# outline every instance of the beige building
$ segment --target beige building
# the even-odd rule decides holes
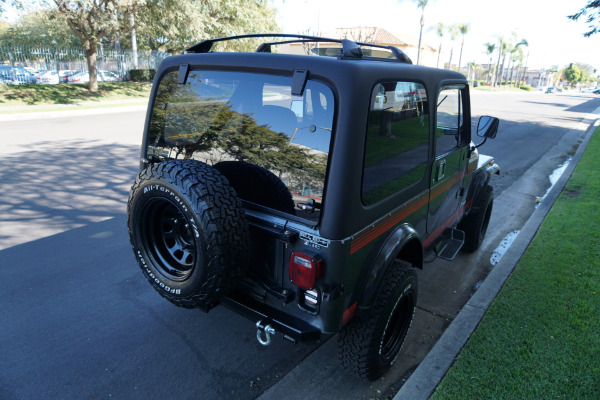
[[[398,48],[408,55],[408,56],[416,65],[418,42],[418,38],[405,34],[393,33],[385,29],[377,27],[356,27],[352,28],[338,28],[332,31],[328,31],[318,34],[318,36],[335,39],[347,39],[359,42],[366,42],[386,46],[393,46]],[[289,46],[289,52],[299,54],[306,54],[310,52],[315,52],[326,53],[328,49],[338,48],[339,44],[333,44],[321,43],[318,47],[310,45],[298,43],[294,43]],[[436,68],[438,50],[432,46],[422,41],[421,46],[420,65],[424,65]]]

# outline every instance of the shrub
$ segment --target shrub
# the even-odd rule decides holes
[[[533,87],[528,85],[524,85],[520,87],[521,90],[530,91],[534,90],[533,89]]]
[[[135,82],[144,82],[151,81],[153,80],[156,73],[156,69],[131,69],[129,72],[129,80]]]

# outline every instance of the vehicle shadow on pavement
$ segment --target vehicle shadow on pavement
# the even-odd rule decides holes
[[[26,151],[12,154],[5,154],[0,160],[0,191],[4,194],[0,199],[0,250],[9,247],[85,225],[91,222],[98,222],[124,213],[130,186],[137,172],[139,153],[139,147],[101,143],[97,141],[72,140],[63,142],[49,141],[35,144]]]
[[[261,346],[256,339],[255,324],[220,305],[209,313],[177,307],[158,296],[146,281],[137,264],[129,243],[124,214],[0,251],[1,266],[0,271],[0,343],[11,343],[0,347],[0,399],[65,398],[103,398],[144,399],[171,398],[194,399],[254,399],[284,376],[316,348],[316,343],[294,345],[279,338],[268,347]]]

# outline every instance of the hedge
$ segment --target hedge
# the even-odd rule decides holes
[[[156,69],[131,69],[129,72],[129,80],[135,82],[144,82],[151,81],[153,80],[156,73]]]

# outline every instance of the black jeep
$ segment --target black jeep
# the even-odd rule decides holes
[[[480,155],[471,140],[470,90],[463,74],[413,65],[408,57],[397,48],[318,37],[266,34],[207,40],[196,44],[181,55],[167,58],[157,70],[146,118],[139,175],[133,184],[128,205],[128,227],[135,257],[153,288],[175,305],[208,311],[220,303],[256,320],[258,340],[267,345],[276,332],[293,341],[311,339],[339,332],[339,353],[342,365],[354,374],[375,380],[393,364],[410,326],[417,298],[416,268],[422,268],[427,252],[451,260],[459,250],[476,251],[484,238],[492,209],[493,193],[488,181],[499,169],[491,157]],[[274,40],[260,45],[255,53],[212,52],[213,44],[229,40],[256,40],[257,36]],[[497,135],[498,118],[481,117],[476,134],[486,138]]]

